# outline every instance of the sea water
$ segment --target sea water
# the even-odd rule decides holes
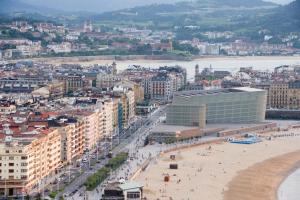
[[[300,169],[299,169],[293,173],[284,180],[284,181],[280,186],[278,190],[278,200],[300,200]]]

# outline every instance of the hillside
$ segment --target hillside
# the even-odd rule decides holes
[[[261,20],[261,26],[265,27],[270,30],[274,32],[280,32],[278,33],[285,32],[299,32],[300,30],[300,0],[297,0],[285,6],[283,6],[275,10],[273,14]]]
[[[268,14],[269,10],[278,6],[273,3],[266,2],[259,0],[244,1],[238,0],[199,0],[197,1],[181,2],[174,4],[155,4],[147,6],[138,7],[100,14],[95,16],[92,20],[100,22],[103,21],[108,22],[126,24],[126,23],[137,24],[144,26],[150,26],[160,28],[172,28],[175,26],[199,26],[205,29],[215,29],[222,28],[225,26],[232,26],[241,22],[246,22],[251,21],[255,16]]]
[[[31,14],[35,14],[37,13],[43,15],[53,15],[64,14],[65,12],[58,10],[49,8],[42,6],[28,4],[25,0],[0,0],[0,14],[5,14],[11,16],[12,16],[17,13],[18,14],[22,13]]]
[[[1,0],[0,3],[0,13],[9,13],[14,12],[29,11],[31,12],[37,10],[34,6],[29,5],[18,0]]]

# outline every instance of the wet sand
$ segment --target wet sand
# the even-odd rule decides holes
[[[225,192],[224,199],[227,200],[273,200],[277,199],[277,191],[282,181],[290,174],[300,167],[300,151],[295,151],[297,152],[290,153],[267,160],[263,162],[257,164],[241,172],[230,182],[229,186],[229,190]]]
[[[144,196],[151,200],[171,200],[197,200],[201,199],[218,200],[235,200],[276,199],[276,194],[278,187],[284,178],[290,174],[299,164],[300,158],[300,136],[294,137],[277,138],[271,141],[265,141],[251,145],[243,145],[226,143],[211,145],[211,150],[208,145],[167,153],[161,156],[134,180],[143,183],[145,187]],[[172,170],[168,168],[171,163],[178,163],[178,170]],[[169,182],[164,182],[164,178],[167,174],[171,177]],[[170,155],[175,155],[178,159],[174,161],[170,160]]]

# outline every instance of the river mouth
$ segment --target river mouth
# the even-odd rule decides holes
[[[300,198],[300,169],[298,169],[287,177],[282,183],[279,188],[277,193],[278,199],[279,200],[299,200]]]

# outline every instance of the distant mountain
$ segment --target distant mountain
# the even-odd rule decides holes
[[[300,0],[297,0],[287,5],[283,6],[282,6],[274,10],[274,13],[262,19],[260,23],[261,26],[275,32],[300,32]]]
[[[57,14],[61,14],[65,12],[58,10],[37,5],[32,5],[25,2],[27,1],[19,0],[0,0],[0,13],[4,14],[3,13],[12,15],[15,13],[27,13],[31,14],[36,13],[44,15]]]
[[[195,1],[185,1],[172,4],[155,4],[110,12],[108,12],[98,15],[93,18],[94,21],[110,21],[118,23],[123,21],[124,23],[131,22],[164,28],[168,27],[170,28],[176,26],[199,26],[204,29],[208,29],[220,27],[220,25],[228,27],[241,22],[249,21],[257,15],[258,10],[268,10],[272,8],[278,7],[278,5],[273,3],[260,0],[199,0]]]
[[[148,5],[157,3],[160,4],[170,4],[175,3],[179,1],[185,1],[183,0],[145,0],[147,1],[141,0],[22,0],[33,5],[38,5],[47,7],[57,9],[73,12],[80,11],[86,11],[90,12],[99,13],[113,11],[123,9],[132,8],[132,7]]]
[[[38,10],[33,6],[29,5],[18,0],[0,0],[0,12],[3,13],[19,12],[22,11],[33,11]]]

